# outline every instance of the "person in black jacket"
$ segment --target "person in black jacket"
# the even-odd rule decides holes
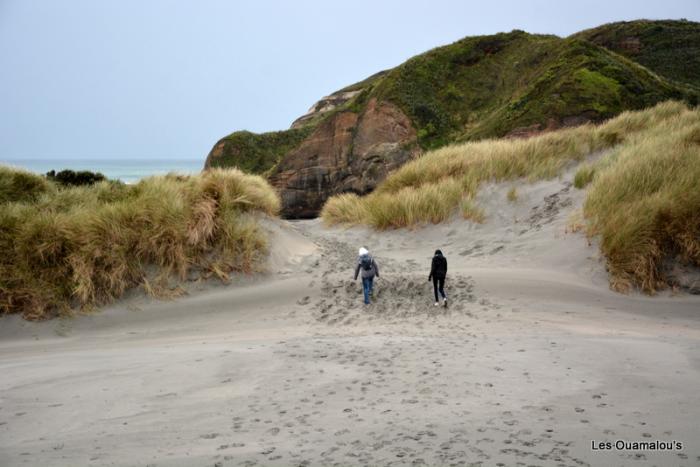
[[[443,299],[444,306],[447,307],[447,297],[444,291],[444,286],[447,270],[447,261],[439,248],[435,253],[432,259],[430,274],[428,280],[433,280],[435,299],[435,306],[439,306],[438,290]]]

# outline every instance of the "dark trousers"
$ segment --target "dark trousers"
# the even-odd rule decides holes
[[[445,300],[447,297],[444,291],[444,289],[445,277],[433,277],[434,292],[435,296],[435,301],[438,302],[439,300],[438,295],[438,291]]]

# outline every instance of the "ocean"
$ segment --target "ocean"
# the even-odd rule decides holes
[[[40,174],[44,174],[51,170],[59,171],[64,169],[79,170],[85,170],[101,173],[110,179],[120,180],[126,183],[135,183],[142,178],[153,175],[162,175],[171,172],[186,174],[193,174],[198,173],[202,170],[205,159],[201,159],[67,159],[0,159],[0,164],[18,167]]]

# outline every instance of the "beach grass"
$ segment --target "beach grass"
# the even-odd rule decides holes
[[[141,286],[151,294],[167,296],[178,290],[178,284],[194,272],[203,277],[216,276],[225,280],[233,271],[250,272],[255,271],[266,252],[266,238],[256,219],[255,213],[277,215],[280,205],[278,195],[262,178],[246,174],[236,169],[214,169],[195,176],[170,175],[147,178],[132,186],[106,180],[89,186],[63,187],[40,176],[12,168],[0,167],[0,249],[4,252],[0,262],[0,312],[19,313],[27,319],[42,319],[111,302],[129,289]]]
[[[56,186],[45,178],[27,171],[15,169],[7,166],[0,165],[0,203],[34,201],[47,192],[51,192],[55,191]]]
[[[673,261],[700,266],[700,111],[687,109],[675,118],[667,120],[624,145],[620,145],[592,166],[582,168],[580,178],[591,178],[584,210],[589,235],[600,237],[601,249],[607,259],[613,289],[625,292],[636,286],[649,294],[668,285],[664,272],[665,263]]]
[[[425,154],[394,172],[368,196],[342,195],[329,199],[320,214],[326,225],[347,225],[366,224],[378,229],[399,228],[446,221],[460,211],[465,218],[482,223],[487,215],[472,203],[481,183],[523,179],[531,181],[556,177],[565,167],[582,162],[590,154],[607,154],[594,162],[583,163],[574,178],[575,186],[589,189],[584,211],[589,235],[601,235],[601,249],[607,258],[613,289],[624,291],[635,285],[650,293],[666,285],[662,269],[663,260],[671,256],[693,264],[700,265],[700,142],[700,111],[672,100],[642,111],[626,112],[599,125],[587,125],[550,132],[526,139],[499,139],[452,145]]]

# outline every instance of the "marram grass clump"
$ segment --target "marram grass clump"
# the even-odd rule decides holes
[[[211,170],[196,176],[169,175],[147,178],[132,186],[107,181],[88,186],[61,187],[38,176],[17,170],[1,167],[0,172],[0,258],[0,311],[4,313],[21,313],[26,319],[43,319],[75,309],[83,309],[106,303],[120,296],[128,289],[139,286],[156,295],[166,295],[177,290],[173,283],[184,280],[194,271],[204,277],[215,276],[224,280],[234,271],[253,272],[266,252],[266,239],[254,216],[256,212],[276,215],[281,204],[274,190],[260,177],[245,174],[235,169]],[[21,186],[33,188],[20,197],[9,188]]]
[[[612,151],[590,168],[583,168],[584,173],[590,170],[594,171],[584,206],[584,215],[587,220],[588,234],[600,236],[602,253],[606,256],[613,289],[624,292],[635,286],[650,294],[670,284],[664,272],[664,263],[670,260],[700,267],[700,110],[683,110],[675,118],[666,120],[651,130]]]
[[[579,189],[585,188],[593,179],[595,175],[595,167],[589,164],[583,166],[578,169],[574,177],[574,186]]]
[[[510,180],[525,178],[530,181],[555,177],[569,164],[583,161],[590,154],[607,150],[607,155],[592,163],[583,164],[574,178],[575,187],[590,189],[584,210],[590,235],[600,235],[602,252],[607,258],[612,288],[624,291],[636,286],[649,293],[668,285],[663,272],[663,262],[669,258],[700,266],[700,120],[700,111],[671,100],[642,111],[624,113],[600,125],[587,125],[548,133],[527,139],[488,140],[455,145],[429,152],[392,173],[374,192],[364,197],[341,195],[328,200],[321,214],[326,224],[367,224],[379,229],[398,228],[445,221],[458,213],[479,223],[489,216],[472,203],[481,182]]]
[[[0,204],[9,202],[34,201],[40,196],[46,193],[55,191],[56,186],[43,177],[30,172],[0,165]]]

